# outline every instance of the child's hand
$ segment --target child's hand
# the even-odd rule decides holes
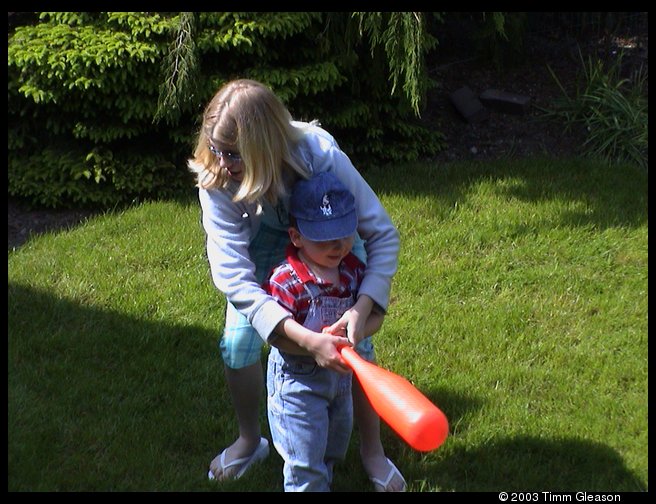
[[[350,346],[350,342],[344,337],[332,334],[324,328],[321,333],[321,337],[313,338],[311,347],[309,349],[315,360],[319,366],[325,368],[342,373],[346,373],[350,372],[350,368],[346,363],[341,356],[340,349],[345,346]]]
[[[322,329],[322,333],[335,335],[333,336],[347,337],[347,334],[346,327],[336,326],[327,326]]]

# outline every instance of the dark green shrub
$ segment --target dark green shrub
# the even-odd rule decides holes
[[[443,147],[441,134],[420,127],[407,96],[398,90],[391,95],[390,70],[383,55],[356,41],[349,13],[196,13],[185,18],[179,13],[41,13],[37,24],[10,29],[8,48],[8,194],[24,197],[37,204],[55,207],[85,204],[107,206],[143,198],[167,197],[190,191],[193,183],[186,167],[203,107],[222,83],[236,77],[254,78],[271,85],[298,119],[319,119],[357,163],[383,163],[433,154]],[[183,59],[191,55],[196,59],[186,69],[188,78],[176,80],[170,75],[171,50],[184,20],[191,32]],[[166,84],[178,94],[178,99],[166,100]]]
[[[184,148],[179,130],[160,124],[153,124],[160,74],[158,67],[164,53],[174,18],[157,14],[125,13],[42,13],[37,25],[18,27],[8,41],[8,78],[8,168],[9,194],[24,196],[35,203],[54,207],[76,204],[110,205],[140,196],[171,195],[185,186],[183,165],[179,165]]]

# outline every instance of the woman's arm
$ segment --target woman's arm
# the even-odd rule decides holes
[[[374,310],[370,314],[367,319],[365,326],[364,331],[365,336],[371,336],[379,331],[383,324],[385,315],[382,313]]]
[[[275,332],[278,337],[271,339],[270,343],[281,350],[292,353],[311,355],[319,366],[346,374],[350,369],[342,359],[338,348],[344,346],[351,346],[347,338],[325,333],[317,333],[310,330],[288,317],[280,322],[276,327]]]
[[[358,233],[365,242],[366,257],[366,271],[358,292],[357,304],[345,314],[343,325],[348,327],[349,336],[359,341],[364,337],[364,325],[375,303],[385,313],[389,302],[392,279],[397,270],[400,245],[399,233],[376,194],[356,169],[346,154],[341,150],[333,137],[323,129],[316,127],[310,127],[305,138],[303,157],[311,160],[312,172],[332,171],[355,197],[358,220]]]
[[[384,313],[372,309],[374,305],[373,301],[368,296],[364,295],[359,297],[357,302],[348,310],[344,313],[340,319],[326,329],[331,334],[347,335],[351,344],[355,346],[365,337],[370,336],[377,332],[383,324],[384,318]],[[353,327],[360,330],[350,329]]]
[[[223,293],[239,312],[244,315],[262,338],[267,341],[277,324],[290,314],[263,290],[255,275],[255,266],[250,256],[249,248],[253,226],[253,219],[257,219],[255,205],[235,204],[227,191],[199,189],[199,196],[202,212],[202,223],[207,236],[206,250],[213,281],[218,290]]]

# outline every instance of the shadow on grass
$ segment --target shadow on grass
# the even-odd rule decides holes
[[[425,393],[426,397],[442,411],[447,417],[449,424],[449,436],[457,435],[459,433],[467,430],[468,426],[468,418],[475,417],[474,412],[482,408],[485,401],[459,391],[454,391],[444,388],[439,388]]]
[[[12,283],[8,285],[8,491],[276,491],[282,488],[281,462],[275,454],[250,477],[219,487],[206,481],[207,465],[219,449],[231,442],[236,430],[232,406],[225,389],[216,344],[216,332],[204,328],[144,320],[58,298],[48,293]],[[448,442],[434,455],[422,457],[392,439],[394,435],[385,429],[384,444],[413,485],[425,484],[448,491],[576,490],[641,491],[646,485],[626,468],[620,456],[608,447],[583,440],[522,437],[496,440],[469,450],[450,448]],[[481,406],[478,400],[441,389],[428,394],[448,415],[452,426],[457,426],[467,413]],[[355,480],[362,479],[361,491],[372,489],[362,470],[356,450],[352,449],[340,474],[362,474],[337,485],[335,490],[351,490]],[[262,407],[262,426],[266,425],[265,411]]]
[[[549,491],[553,492],[568,491],[628,492],[647,491],[646,482],[641,482],[637,475],[628,469],[619,454],[614,450],[602,444],[580,439],[552,439],[523,436],[497,439],[472,449],[454,450],[438,461],[407,469],[416,479],[439,485],[444,491],[481,491],[485,492],[514,491]]]
[[[617,226],[637,227],[645,224],[647,220],[648,196],[648,175],[646,171],[626,165],[612,166],[589,160],[571,160],[559,161],[545,158],[507,161],[499,160],[486,162],[478,161],[444,164],[418,163],[398,174],[392,166],[368,170],[364,176],[376,192],[413,197],[431,195],[439,207],[451,209],[466,202],[472,186],[484,181],[504,181],[496,185],[507,199],[513,198],[528,202],[554,200],[583,204],[573,206],[574,210],[563,211],[560,223],[565,226],[578,226],[593,225],[601,229]]]
[[[59,298],[47,292],[9,282],[8,291],[8,490],[15,491],[207,491],[217,488],[207,481],[207,467],[217,451],[231,442],[237,431],[232,407],[223,382],[222,366],[217,347],[217,332],[194,326],[145,320]],[[281,479],[277,472],[261,480],[250,480],[253,491],[271,489],[271,478]]]
[[[468,424],[465,418],[475,417],[474,413],[483,406],[485,400],[443,388],[426,392],[427,397],[445,413],[449,421],[449,438],[436,450],[425,453],[414,451],[386,425],[382,423],[381,432],[387,455],[395,462],[403,473],[413,492],[437,491],[452,492],[510,492],[514,491],[553,492],[647,492],[647,483],[627,467],[620,454],[612,448],[603,444],[583,439],[538,437],[531,436],[497,437],[473,448],[461,448],[454,442],[458,435],[467,430]],[[353,443],[344,466],[336,469],[336,491],[351,491],[342,480],[348,475],[362,472],[358,455],[359,437],[355,429]],[[368,491],[369,483],[363,475],[359,481],[360,487]],[[540,500],[545,501],[544,495],[540,494]]]

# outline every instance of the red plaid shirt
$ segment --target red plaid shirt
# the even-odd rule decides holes
[[[283,306],[289,311],[296,322],[303,324],[307,315],[311,298],[303,284],[314,281],[321,289],[322,295],[334,297],[350,297],[352,293],[357,298],[358,289],[364,275],[365,265],[354,254],[350,253],[342,260],[339,266],[340,284],[336,285],[319,280],[298,257],[298,250],[291,243],[286,250],[286,260],[274,268],[262,287]]]

